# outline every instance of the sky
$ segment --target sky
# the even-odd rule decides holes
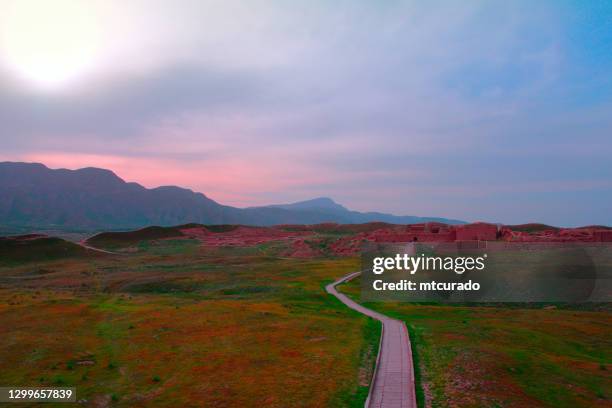
[[[40,162],[52,168],[103,167],[144,186],[177,185],[198,191],[223,204],[245,207],[328,196],[352,209],[508,223],[541,222],[563,226],[612,223],[612,1],[402,1],[132,0],[128,2],[109,0],[0,0],[0,160]]]

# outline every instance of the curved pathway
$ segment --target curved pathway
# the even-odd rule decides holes
[[[380,347],[373,379],[365,408],[417,408],[415,395],[414,374],[410,341],[405,323],[366,308],[336,290],[336,285],[351,280],[362,272],[355,272],[341,278],[335,282],[327,285],[326,291],[336,297],[348,307],[382,322],[382,329]]]

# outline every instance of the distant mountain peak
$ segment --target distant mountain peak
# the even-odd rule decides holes
[[[123,184],[126,182],[124,180],[111,170],[93,167],[87,167],[85,168],[81,168],[73,171],[65,169],[51,170],[52,171],[71,173],[76,177],[81,177],[89,179],[93,181],[101,182],[105,182],[117,184]]]
[[[287,210],[312,211],[328,210],[337,211],[348,211],[345,207],[337,203],[329,197],[317,197],[317,198],[301,201],[287,204],[283,204],[269,205],[264,208],[279,208]]]
[[[351,223],[385,222],[393,224],[409,224],[432,221],[436,221],[451,224],[461,224],[465,221],[447,219],[435,217],[399,216],[377,212],[363,212],[353,211],[337,203],[332,199],[328,197],[320,197],[312,199],[288,204],[280,204],[261,207],[253,207],[256,209],[260,208],[279,209],[297,212],[318,214],[322,221],[328,222]]]
[[[93,167],[84,167],[86,168],[81,168],[73,171],[77,172],[75,173],[86,174],[105,176],[111,176],[116,178],[120,178],[117,174],[110,170],[101,168]],[[64,169],[59,169],[62,170],[66,170]]]
[[[427,217],[401,216],[379,213],[362,213],[350,210],[328,197],[320,197],[294,203],[242,209],[219,204],[201,193],[175,186],[165,186],[149,189],[136,183],[126,182],[110,170],[92,167],[77,170],[61,169],[51,169],[39,163],[22,163],[0,162],[0,225],[15,227],[98,229],[126,229],[157,225],[165,226],[191,223],[264,225],[285,224],[315,224],[323,222],[352,223],[363,223],[375,221],[404,224],[434,220],[451,223],[462,223],[458,221]]]
[[[328,197],[318,197],[309,200],[301,201],[301,203],[308,203],[318,205],[331,205],[335,206],[340,204],[337,203],[332,199]]]
[[[332,199],[328,197],[318,197],[316,198],[302,201],[294,203],[291,205],[311,206],[321,208],[327,208],[346,209],[346,208]]]

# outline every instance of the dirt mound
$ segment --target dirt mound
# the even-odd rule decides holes
[[[36,262],[73,257],[82,257],[87,255],[94,256],[94,254],[77,244],[59,238],[36,234],[31,234],[22,236],[6,237],[0,237],[0,263],[17,263]]]
[[[184,236],[180,229],[187,228],[187,229],[196,227],[196,224],[188,224],[188,225],[172,227],[165,227],[153,226],[133,231],[117,232],[106,232],[100,233],[86,240],[86,244],[96,247],[107,247],[131,245],[143,241],[180,237]]]
[[[253,246],[272,241],[287,240],[291,240],[312,234],[306,231],[290,231],[277,227],[259,227],[239,226],[220,232],[211,231],[210,226],[194,227],[181,229],[180,231],[183,236],[200,240],[203,245],[216,247],[225,246]]]

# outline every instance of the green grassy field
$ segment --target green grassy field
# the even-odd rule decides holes
[[[360,407],[366,398],[377,352],[380,324],[350,310],[324,291],[325,284],[361,267],[357,258],[290,259],[282,256],[288,244],[276,241],[249,247],[204,248],[197,240],[174,237],[141,241],[137,238],[122,241],[112,240],[108,244],[121,253],[113,255],[96,253],[55,240],[34,242],[14,250],[15,243],[6,243],[4,262],[0,262],[0,326],[3,330],[0,346],[0,386],[73,386],[86,406],[181,406]],[[410,331],[416,365],[418,401],[422,407],[608,407],[612,393],[612,315],[607,307],[600,310],[519,305],[493,307],[425,305],[401,303],[371,303],[366,306],[407,322]],[[341,290],[359,298],[358,280],[341,286]]]
[[[608,311],[562,309],[546,307],[483,307],[371,302],[364,305],[385,314],[405,321],[409,329],[416,367],[417,391],[420,406],[448,407],[610,407],[612,395],[612,314]],[[360,291],[359,278],[339,287],[343,291],[358,300]]]
[[[91,406],[188,406],[245,407],[255,405],[277,407],[352,407],[363,406],[377,351],[380,328],[378,324],[352,311],[324,292],[324,284],[356,268],[357,259],[290,260],[273,256],[274,248],[269,245],[247,248],[204,249],[192,240],[164,240],[138,243],[132,252],[120,255],[70,256],[48,259],[33,255],[18,265],[0,265],[0,326],[3,330],[0,346],[0,384],[8,386],[72,386],[77,388],[77,397]]]

